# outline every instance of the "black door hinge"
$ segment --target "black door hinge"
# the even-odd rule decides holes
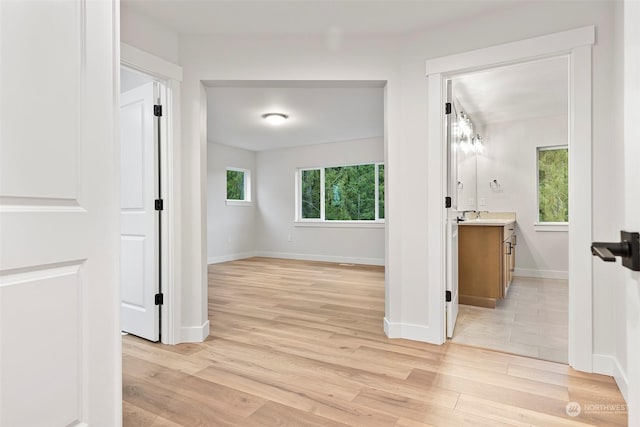
[[[155,305],[163,305],[163,295],[162,293],[159,293],[155,294]]]
[[[451,302],[452,300],[452,298],[451,291],[447,290],[446,293],[446,302]]]
[[[163,199],[156,199],[155,202],[155,210],[158,211],[162,211],[163,209]]]
[[[447,114],[447,115],[452,113],[452,104],[449,102],[448,101],[445,105],[445,114]]]
[[[452,200],[450,196],[446,196],[445,199],[445,208],[451,208],[452,206]]]
[[[162,115],[162,105],[154,105],[154,116],[159,117],[163,116]]]

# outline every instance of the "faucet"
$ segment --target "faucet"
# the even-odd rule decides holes
[[[462,218],[466,218],[467,213],[476,213],[476,210],[464,210],[462,213]]]

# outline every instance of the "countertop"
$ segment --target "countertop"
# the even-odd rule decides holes
[[[469,219],[459,222],[458,225],[460,226],[464,225],[469,226],[501,226],[501,227],[513,224],[515,223],[515,219],[511,218],[504,218],[500,219],[496,218],[490,219]]]

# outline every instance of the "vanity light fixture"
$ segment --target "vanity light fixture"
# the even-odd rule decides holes
[[[285,114],[281,113],[267,113],[262,115],[262,118],[268,123],[272,125],[279,125],[283,123],[287,120],[289,116]]]

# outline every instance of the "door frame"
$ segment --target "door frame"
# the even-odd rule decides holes
[[[164,97],[163,116],[169,119],[161,122],[161,179],[163,191],[163,210],[165,214],[161,225],[162,245],[161,263],[162,267],[160,274],[162,282],[163,304],[161,312],[161,343],[173,345],[182,342],[181,331],[181,298],[179,250],[180,244],[180,203],[178,199],[179,193],[175,191],[177,180],[180,175],[178,152],[175,147],[180,138],[180,103],[180,87],[183,77],[182,68],[167,61],[122,42],[120,48],[121,57],[120,65],[146,74],[162,82],[166,89]]]
[[[444,198],[446,194],[446,159],[444,147],[444,106],[446,94],[444,84],[448,76],[540,59],[563,56],[569,57],[569,113],[568,118],[569,144],[569,364],[575,369],[588,372],[593,372],[593,290],[592,257],[588,249],[592,240],[592,53],[592,46],[595,42],[595,26],[589,26],[566,31],[433,59],[426,61],[426,74],[428,81],[428,173],[427,192],[430,201],[427,214],[429,219],[428,270],[429,325],[434,325],[431,341],[437,344],[445,343],[446,236]],[[580,183],[580,192],[577,186],[570,183]]]

